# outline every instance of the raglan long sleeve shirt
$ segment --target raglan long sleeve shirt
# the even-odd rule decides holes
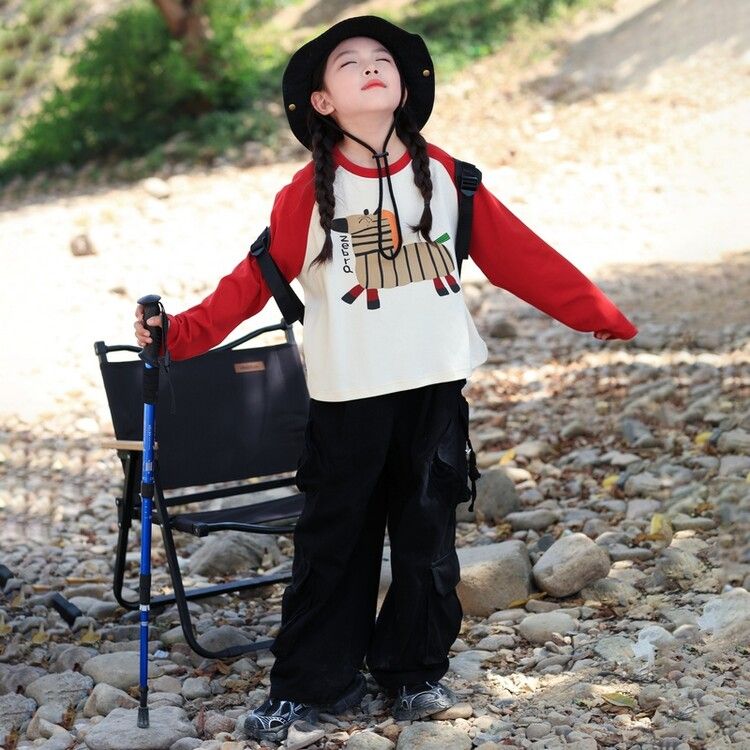
[[[343,401],[467,377],[487,359],[488,352],[465,303],[456,269],[454,244],[458,215],[458,201],[452,156],[431,144],[427,145],[433,186],[431,246],[412,227],[419,223],[424,203],[414,180],[408,153],[389,167],[404,242],[393,260],[378,253],[378,169],[356,165],[335,148],[333,262],[310,266],[325,242],[314,193],[314,168],[311,160],[276,196],[271,213],[269,251],[288,282],[297,277],[304,292],[305,312],[303,348],[310,396],[321,401]],[[608,332],[612,338],[631,339],[638,331],[603,292],[580,271],[531,230],[481,183],[474,199],[474,214],[469,254],[493,285],[501,287],[577,331]],[[260,312],[272,296],[255,258],[248,253],[202,302],[170,318],[169,350],[176,361],[201,354],[222,341],[240,322]],[[386,192],[380,219],[381,244],[391,248],[397,233],[393,207]]]

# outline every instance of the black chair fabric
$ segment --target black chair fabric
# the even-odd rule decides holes
[[[213,350],[199,357],[171,363],[170,374],[177,413],[171,414],[172,397],[163,372],[160,378],[155,433],[159,446],[158,456],[161,486],[164,490],[271,475],[295,470],[302,451],[309,404],[309,396],[297,344],[287,342],[270,346]],[[143,440],[142,360],[129,361],[99,361],[116,437],[121,440]]]

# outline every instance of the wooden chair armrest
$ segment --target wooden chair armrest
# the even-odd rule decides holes
[[[119,440],[115,438],[103,438],[101,442],[101,448],[113,448],[117,450],[137,451],[142,452],[143,450],[143,444],[141,440]],[[154,441],[154,449],[158,450],[158,441]]]

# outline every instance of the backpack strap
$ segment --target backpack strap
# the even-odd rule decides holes
[[[455,246],[458,276],[460,277],[462,260],[468,258],[473,214],[473,197],[481,182],[482,172],[473,164],[459,160],[454,158],[455,174],[455,182],[458,193],[458,217]]]
[[[287,324],[292,325],[297,319],[303,324],[304,312],[304,305],[281,273],[276,263],[268,251],[270,244],[270,228],[266,227],[252,244],[248,253],[256,257],[262,274]]]

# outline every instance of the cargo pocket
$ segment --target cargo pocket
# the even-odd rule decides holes
[[[439,442],[432,463],[431,469],[437,479],[444,483],[450,494],[451,502],[456,505],[471,499],[469,510],[473,510],[476,493],[475,481],[482,475],[477,471],[475,455],[469,437],[469,405],[463,395],[459,393],[458,406],[454,415]]]
[[[463,610],[455,588],[461,580],[458,556],[454,547],[450,552],[430,564],[431,578],[428,590],[426,650],[429,663],[439,662],[446,658],[451,647],[460,632],[463,615]]]

